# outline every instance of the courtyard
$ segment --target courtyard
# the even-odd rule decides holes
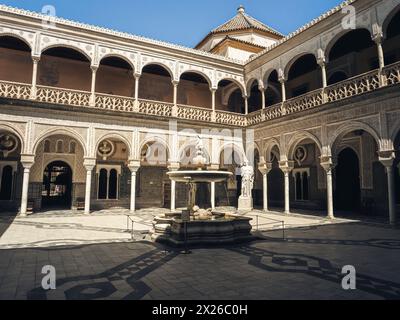
[[[278,212],[253,211],[243,214],[253,217],[253,229],[260,240],[249,243],[229,246],[192,248],[192,255],[181,255],[177,250],[148,242],[147,237],[154,214],[162,210],[152,209],[140,210],[128,220],[126,214],[130,211],[116,210],[95,212],[90,216],[68,212],[48,212],[25,217],[2,216],[0,231],[0,299],[47,299],[51,300],[92,299],[196,300],[297,299],[398,299],[400,295],[400,234],[398,229],[384,224],[357,220],[341,219],[330,220],[322,217],[299,214],[284,215]],[[342,268],[347,265],[355,266],[357,274],[357,290],[342,290]],[[44,265],[53,265],[56,270],[56,290],[44,291],[40,285],[44,276],[41,272]],[[285,224],[285,239],[282,238],[281,221]]]

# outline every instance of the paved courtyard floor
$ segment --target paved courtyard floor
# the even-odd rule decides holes
[[[215,299],[232,300],[255,299],[400,299],[400,230],[381,225],[341,219],[332,221],[321,218],[298,215],[283,216],[278,213],[249,212],[245,214],[253,216],[253,223],[258,220],[260,240],[247,244],[210,248],[194,248],[191,255],[181,255],[178,251],[152,244],[142,239],[151,226],[154,210],[145,210],[133,216],[134,224],[134,238],[127,230],[126,211],[108,211],[95,213],[95,216],[72,215],[66,212],[51,212],[25,218],[4,217],[0,219],[0,299]],[[341,286],[342,277],[341,270],[344,265],[353,265],[357,272],[357,290],[344,291]],[[57,289],[49,291],[42,290],[41,283],[44,276],[41,272],[44,265],[52,265],[56,268]],[[284,219],[286,241],[282,241],[282,230],[277,230]]]

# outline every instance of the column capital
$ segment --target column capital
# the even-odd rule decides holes
[[[391,167],[392,167],[395,159],[395,154],[394,150],[387,150],[385,151],[380,151],[379,154],[378,152],[379,160],[386,168]]]
[[[285,174],[289,174],[294,168],[294,161],[280,161],[279,163],[279,167]]]
[[[321,156],[320,159],[320,164],[323,169],[327,172],[328,172],[332,171],[335,167],[337,165],[333,162],[333,158],[330,156]]]
[[[178,86],[180,81],[179,80],[175,80],[175,79],[171,81],[173,86],[176,87]]]
[[[377,44],[381,44],[383,40],[383,31],[381,26],[376,23],[374,23],[372,27],[373,30],[372,35],[372,40]]]
[[[96,158],[84,158],[84,162],[83,164],[87,171],[92,171],[96,165]]]
[[[210,89],[211,93],[217,93],[215,92],[219,89],[218,88],[212,87],[208,88]]]
[[[263,175],[268,174],[272,169],[272,162],[267,162],[259,164],[258,169]]]
[[[324,50],[320,49],[318,49],[317,54],[317,61],[318,65],[323,66],[325,66],[326,62],[326,59]]]
[[[285,77],[284,71],[281,69],[279,69],[278,72],[278,80],[281,84],[285,83],[286,80]]]
[[[100,68],[99,67],[98,65],[91,65],[90,67],[93,73],[98,72],[96,71]]]
[[[21,154],[21,159],[20,161],[24,169],[31,169],[34,163],[35,155],[27,154]]]
[[[140,160],[129,160],[129,162],[128,166],[132,173],[133,172],[137,172],[140,168],[141,164],[140,166]]]
[[[32,60],[34,63],[38,63],[40,61],[41,57],[42,56],[32,55]]]
[[[178,162],[169,162],[168,165],[168,169],[171,171],[178,171],[180,168],[180,163]]]
[[[136,72],[133,72],[133,75],[136,80],[139,80],[141,76],[141,74]]]

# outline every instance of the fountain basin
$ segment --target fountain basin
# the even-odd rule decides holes
[[[252,228],[250,222],[251,218],[244,217],[231,214],[214,213],[213,218],[206,220],[196,220],[192,217],[190,221],[186,222],[187,240],[187,245],[217,245],[238,243],[250,241],[256,239],[251,233]],[[153,224],[152,240],[156,242],[163,243],[172,246],[180,247],[185,245],[185,223],[181,218],[181,214],[177,212],[173,218],[170,213],[168,217],[162,216],[156,217]]]

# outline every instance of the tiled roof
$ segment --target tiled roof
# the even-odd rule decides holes
[[[267,47],[257,44],[256,44],[252,42],[247,41],[235,38],[228,35],[223,38],[223,39],[213,46],[210,50],[210,52],[227,40],[229,40],[240,43],[248,45],[262,49],[266,48]]]
[[[241,30],[254,29],[262,31],[271,33],[278,36],[283,37],[283,34],[282,34],[252,17],[245,13],[244,8],[240,7],[236,16],[227,22],[223,24],[215,29],[211,31],[211,34]]]

